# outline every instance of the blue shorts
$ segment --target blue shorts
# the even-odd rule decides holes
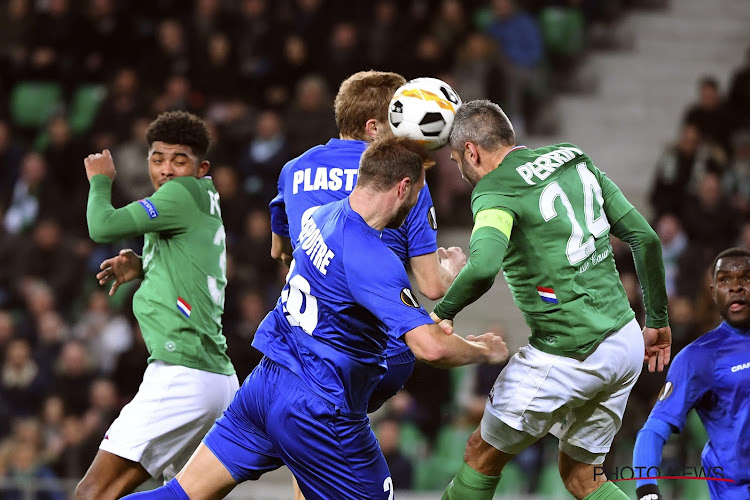
[[[750,484],[740,481],[740,482],[706,481],[708,486],[709,493],[712,500],[746,500],[750,499]],[[722,460],[717,456],[713,448],[706,447],[702,453],[702,465],[707,470],[711,469],[715,470],[722,464]],[[725,469],[724,476],[730,479],[736,479],[729,475]]]
[[[232,402],[202,441],[223,464],[237,482],[256,479],[264,473],[286,465],[295,476],[307,500],[355,500],[389,499],[393,489],[389,470],[365,413],[351,414],[314,394],[297,375],[266,357],[247,378],[236,394]]]
[[[403,352],[387,358],[387,371],[376,387],[369,400],[367,412],[372,413],[381,407],[385,402],[402,389],[406,382],[413,372],[415,362],[415,358],[410,349]]]

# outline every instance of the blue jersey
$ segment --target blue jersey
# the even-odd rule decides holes
[[[738,330],[724,322],[717,328],[707,333],[683,349],[674,359],[669,370],[666,383],[650,416],[667,422],[679,431],[683,429],[687,414],[694,407],[710,438],[703,451],[702,458],[704,467],[721,467],[726,477],[745,484],[750,483],[750,330]]]
[[[285,287],[276,306],[262,322],[252,344],[269,358],[297,374],[319,396],[348,411],[365,412],[370,394],[386,370],[385,351],[387,341],[397,339],[420,325],[432,323],[431,318],[414,297],[404,267],[395,255],[381,240],[381,233],[372,228],[350,207],[348,198],[324,206],[314,211],[302,226]]]
[[[270,204],[272,230],[275,234],[290,238],[293,248],[297,243],[303,223],[313,208],[346,198],[355,186],[360,158],[369,143],[363,141],[332,139],[326,145],[316,146],[286,164],[281,172],[278,183],[278,194]],[[399,229],[387,229],[383,231],[382,240],[399,258],[405,267],[410,258],[437,251],[437,228],[434,208],[429,190],[426,185],[420,192],[417,204],[410,212],[404,224]],[[388,357],[407,351],[408,347],[394,336],[388,346]]]

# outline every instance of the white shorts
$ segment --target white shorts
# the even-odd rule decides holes
[[[168,480],[175,476],[185,464],[215,421],[228,406],[239,386],[236,375],[223,375],[167,363],[157,360],[148,365],[138,392],[130,403],[123,407],[120,414],[110,427],[100,445],[100,449],[132,461],[140,463],[152,477],[158,478],[163,474]]]
[[[620,426],[630,392],[640,374],[643,365],[644,343],[639,325],[634,319],[619,331],[609,336],[584,360],[548,354],[528,345],[515,354],[497,379],[487,402],[481,425],[482,438],[497,449],[514,455],[549,432],[560,439],[560,449],[572,458],[584,463],[597,464],[602,463]]]

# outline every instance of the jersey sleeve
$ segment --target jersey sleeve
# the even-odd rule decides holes
[[[604,202],[604,210],[610,225],[614,225],[634,207],[625,197],[617,185],[612,181],[601,171],[597,168],[593,167],[594,173],[598,180],[602,190],[602,195]]]
[[[687,415],[713,385],[712,375],[714,362],[713,353],[700,349],[693,345],[685,348],[675,357],[668,372],[665,384],[660,393],[656,404],[652,410],[649,418],[656,418],[668,423],[680,432],[684,427]]]
[[[285,185],[288,172],[293,162],[288,162],[281,171],[277,184],[277,194],[269,204],[270,215],[271,219],[271,228],[273,233],[288,238],[290,237],[288,220],[286,212],[286,206],[284,197],[285,191]]]
[[[428,187],[426,184],[421,191],[416,205],[410,212],[405,223],[407,231],[408,252],[407,253],[410,258],[432,253],[437,251],[437,225],[433,203]]]
[[[116,210],[111,203],[111,180],[101,174],[91,179],[87,211],[87,221],[91,238],[98,242],[109,242],[153,232],[182,232],[189,224],[197,207],[195,200],[186,186],[178,179],[172,180],[162,185],[154,195],[131,203]]]
[[[397,256],[382,243],[359,239],[349,238],[344,249],[344,263],[348,284],[354,299],[378,318],[387,328],[391,336],[398,338],[416,327],[434,322],[417,300],[415,295],[411,290],[406,271]]]

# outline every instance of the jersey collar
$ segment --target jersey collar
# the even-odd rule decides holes
[[[750,336],[750,329],[742,329],[734,327],[730,325],[725,321],[723,321],[721,325],[721,327],[727,330],[732,333],[738,334],[739,335]]]
[[[368,143],[366,141],[345,139],[332,138],[328,141],[326,145],[330,147],[353,149],[360,150],[366,148]]]
[[[511,153],[517,150],[522,149],[526,149],[526,146],[524,145],[516,145],[508,151],[500,161],[500,163]]]

